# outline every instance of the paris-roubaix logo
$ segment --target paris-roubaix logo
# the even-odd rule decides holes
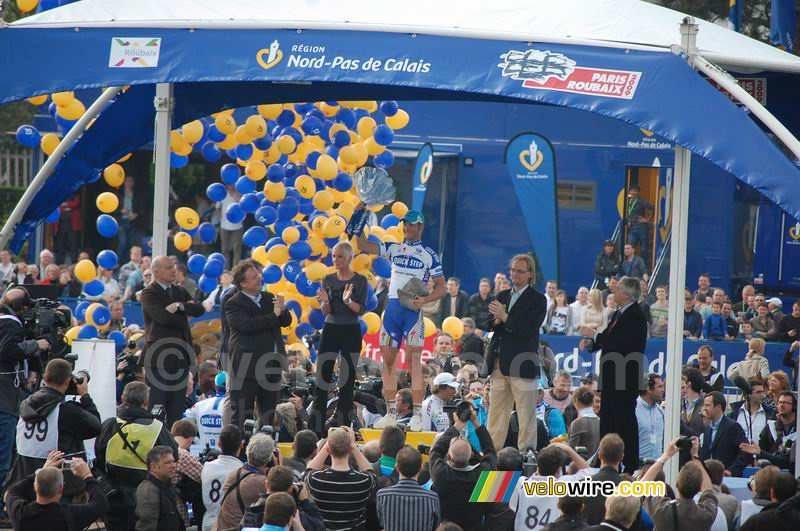
[[[500,55],[502,62],[497,65],[502,71],[502,76],[521,81],[523,88],[567,92],[597,96],[627,99],[632,99],[642,75],[641,72],[582,67],[578,66],[576,61],[563,54],[533,49],[523,50],[512,50]]]
[[[269,48],[265,48],[258,51],[256,55],[257,61],[262,68],[266,70],[270,69],[278,64],[283,57],[283,53],[277,40],[274,40],[271,44]]]

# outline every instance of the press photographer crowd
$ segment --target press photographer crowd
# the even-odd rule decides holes
[[[647,338],[666,334],[666,287],[658,287],[652,302],[636,276],[603,276],[604,291],[580,289],[573,303],[550,281],[542,294],[534,288],[535,262],[527,253],[512,256],[506,273],[481,280],[478,293],[468,297],[457,278],[445,279],[437,254],[421,243],[424,215],[409,209],[402,218],[403,243],[376,242],[359,233],[357,214],[351,243],[343,240],[333,246],[330,272],[322,280],[315,297],[325,321],[320,328],[287,345],[284,331],[296,317],[284,296],[263,289],[267,269],[253,259],[236,260],[217,290],[203,295],[178,257],[146,257],[136,245],[130,249],[131,261],[120,268],[117,292],[107,294],[111,312],[98,334],[116,345],[116,415],[103,419],[90,394],[92,369],[77,370],[69,330],[79,323],[103,321],[84,305],[73,312],[51,300],[34,298],[35,281],[7,274],[0,307],[0,476],[3,482],[3,524],[18,529],[178,530],[293,529],[477,530],[488,529],[719,531],[800,529],[800,497],[794,473],[797,400],[792,377],[766,362],[763,337],[748,337],[747,358],[729,367],[726,376],[738,389],[726,388],[711,346],[700,342],[695,363],[683,367],[681,397],[665,397],[663,376],[645,373],[640,360]],[[735,339],[743,326],[774,312],[762,295],[746,289],[736,305],[701,277],[696,291],[685,290],[685,337]],[[526,481],[665,481],[664,466],[675,458],[680,471],[663,496],[528,496],[522,483]],[[371,288],[353,266],[354,248],[388,259],[392,271],[377,293],[381,363],[363,355],[364,319]],[[583,351],[602,351],[599,374],[560,371],[542,333],[579,335]],[[800,302],[764,337],[787,342],[785,365],[796,371]],[[119,285],[141,304],[145,327],[126,325],[121,313]],[[666,399],[681,402],[680,438],[665,442]],[[433,353],[422,356],[428,319],[436,325]],[[708,294],[712,309],[698,333],[703,308]],[[220,320],[191,321],[216,308]],[[52,252],[41,269],[54,279]],[[620,358],[602,363],[610,353],[623,356],[624,370],[615,370]],[[721,313],[726,306],[739,309],[731,317]]]

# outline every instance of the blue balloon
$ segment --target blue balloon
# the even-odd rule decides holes
[[[217,260],[207,260],[205,265],[203,269],[203,275],[212,279],[217,279],[222,273],[224,269],[224,264]]]
[[[298,145],[303,141],[303,136],[300,131],[293,127],[287,127],[282,130],[282,135],[287,135],[292,137]]]
[[[310,256],[312,251],[310,245],[306,242],[301,240],[294,243],[290,245],[288,250],[291,258],[295,260],[304,260]]]
[[[235,188],[238,193],[243,194],[247,194],[255,192],[256,187],[256,183],[250,179],[246,176],[240,176],[235,183]]]
[[[333,181],[333,185],[336,190],[341,192],[345,192],[349,191],[352,187],[353,183],[353,179],[348,173],[344,172],[339,172]]]
[[[235,164],[231,163],[227,163],[221,167],[220,172],[220,176],[223,183],[229,185],[234,184],[241,175],[239,167]]]
[[[389,229],[390,228],[398,225],[400,221],[398,217],[390,213],[385,215],[381,221],[381,227],[385,229]]]
[[[299,212],[299,203],[296,198],[290,197],[285,197],[280,203],[277,210],[278,219],[283,220],[290,220],[294,218]]]
[[[264,244],[269,236],[267,232],[262,226],[253,226],[245,232],[242,238],[242,242],[247,246],[252,248],[260,246]]]
[[[56,123],[65,133],[69,131],[77,122],[77,120],[69,120],[65,118],[58,114],[56,114],[54,118]]]
[[[313,328],[317,330],[321,330],[324,326],[325,316],[321,310],[316,309],[312,309],[309,313],[309,317],[308,319],[309,323]]]
[[[282,277],[282,272],[280,267],[276,264],[272,264],[265,267],[262,271],[262,280],[264,283],[271,284],[278,282]]]
[[[339,109],[339,110],[335,116],[335,121],[342,123],[347,127],[351,129],[356,126],[356,120],[355,113],[350,109],[344,107]]]
[[[285,278],[291,282],[294,282],[302,270],[302,265],[297,261],[293,260],[289,260],[284,264],[283,269],[283,274]]]
[[[289,227],[294,226],[294,222],[291,220],[282,220],[280,219],[273,224],[273,229],[276,234],[282,234],[285,229]]]
[[[218,162],[222,155],[222,150],[213,142],[208,141],[202,146],[200,150],[201,154],[206,161],[213,163]]]
[[[336,147],[341,148],[346,146],[350,144],[351,138],[349,133],[344,130],[340,130],[335,133],[333,139],[333,143]]]
[[[304,215],[308,215],[312,213],[314,209],[313,203],[309,200],[310,201],[301,201],[300,204],[300,213]]]
[[[391,278],[391,264],[387,258],[383,257],[378,257],[373,260],[372,264],[372,268],[375,274],[384,278]]]
[[[331,144],[326,147],[326,153],[330,156],[335,160],[339,157],[340,148],[339,148],[332,144]]]
[[[270,225],[274,223],[277,219],[278,215],[276,209],[270,206],[262,206],[256,210],[255,214],[255,218],[258,223],[264,226]]]
[[[376,143],[383,146],[386,146],[390,145],[394,138],[394,131],[388,125],[382,124],[377,126],[373,133],[373,137]]]
[[[267,169],[267,179],[272,182],[280,182],[284,179],[286,172],[283,166],[279,164],[275,163],[270,165]]]
[[[216,230],[214,226],[209,222],[203,222],[198,228],[198,234],[200,238],[204,243],[209,244],[213,242],[216,236]]]
[[[56,222],[60,219],[60,208],[56,208],[46,219],[46,223],[52,224]]]
[[[301,272],[295,280],[295,285],[299,293],[308,297],[315,296],[321,285],[317,282],[313,282],[309,280],[304,272]]]
[[[233,224],[237,224],[242,222],[245,218],[246,214],[242,208],[238,203],[233,203],[228,206],[226,213],[226,219]]]
[[[313,115],[312,117],[307,118],[301,123],[301,127],[303,131],[308,135],[319,135],[321,131],[323,126],[323,121]]]
[[[292,110],[288,109],[284,109],[278,116],[276,119],[277,124],[284,128],[291,126],[295,120],[295,114]]]
[[[317,151],[313,151],[307,155],[306,159],[306,163],[307,167],[311,169],[316,170],[317,163],[321,153]]]
[[[268,135],[263,136],[265,137],[254,139],[253,145],[260,150],[265,151],[269,149],[272,145],[272,138]]]
[[[235,148],[235,152],[237,157],[242,160],[249,160],[252,156],[254,152],[253,144],[247,144],[240,144]]]
[[[386,101],[382,101],[379,106],[380,112],[385,116],[389,117],[394,116],[397,112],[399,107],[397,102],[393,100],[388,100]]]
[[[209,128],[208,133],[208,138],[212,141],[216,142],[220,142],[224,141],[227,135],[218,129],[215,124],[211,124]]]
[[[92,320],[96,326],[101,326],[107,325],[111,318],[111,314],[109,309],[105,306],[99,306],[94,309],[91,315]]]
[[[93,279],[83,285],[83,291],[89,296],[95,297],[101,295],[104,291],[104,286],[102,282],[97,279]]]
[[[341,240],[337,237],[333,237],[335,238],[323,238],[323,240],[327,247],[331,248],[339,242]]]
[[[365,306],[367,311],[373,311],[377,308],[378,304],[378,300],[376,296],[371,296],[373,297],[368,298]]]
[[[294,300],[289,300],[285,305],[285,309],[294,313],[298,321],[302,315],[302,307],[298,301]]]
[[[202,274],[198,280],[198,288],[204,293],[210,293],[215,290],[218,284],[217,279]]]
[[[381,153],[373,158],[375,166],[385,169],[389,168],[394,164],[395,160],[394,155],[391,150],[387,149]]]
[[[96,221],[96,225],[98,233],[102,236],[108,238],[113,237],[117,233],[118,229],[118,225],[116,220],[111,216],[107,214],[101,214]]]
[[[209,199],[214,202],[219,202],[225,199],[227,192],[226,188],[222,183],[216,182],[208,186],[206,190],[206,194]]]
[[[77,339],[86,340],[93,339],[98,336],[98,329],[92,325],[87,324],[82,326],[77,335]]]
[[[26,147],[33,148],[39,146],[41,139],[41,135],[37,129],[34,126],[25,124],[27,125],[21,125],[16,131],[16,138],[19,143]]]
[[[217,252],[210,254],[208,257],[208,261],[217,261],[224,265],[226,264],[226,259],[224,255],[218,252]]]
[[[285,177],[297,177],[302,173],[306,173],[302,165],[297,165],[292,163],[288,163],[283,166],[285,173]]]
[[[313,103],[297,103],[293,105],[296,112],[301,115],[304,115],[316,108],[313,107]]]
[[[188,259],[187,266],[189,271],[194,274],[201,274],[203,271],[207,261],[205,256],[201,254],[194,254]]]
[[[91,301],[82,301],[76,305],[75,310],[75,316],[79,322],[86,322],[86,317],[85,313],[88,308],[92,303]]]
[[[285,190],[285,194],[288,199],[290,197],[293,198],[299,202],[302,198],[296,188],[292,187],[286,187]]]
[[[299,240],[303,241],[307,240],[308,235],[308,231],[303,225],[297,224],[296,227],[298,229],[299,235]]]
[[[177,169],[185,167],[188,163],[189,160],[187,156],[180,155],[175,153],[170,153],[170,167]]]
[[[260,202],[256,194],[251,192],[252,193],[245,193],[240,200],[239,203],[245,213],[252,213],[256,211],[260,207]]]
[[[99,266],[105,269],[112,269],[116,267],[118,263],[118,257],[116,253],[111,250],[107,249],[98,253],[96,261]]]
[[[283,244],[281,237],[277,236],[276,237],[270,238],[265,245],[265,249],[268,250],[270,249],[274,246],[279,244]]]
[[[359,318],[359,323],[361,331],[362,336],[366,335],[368,327],[366,322],[361,318]]]
[[[121,331],[116,330],[108,333],[107,339],[114,341],[115,345],[115,350],[117,354],[118,354],[127,347],[127,341],[124,335]]]

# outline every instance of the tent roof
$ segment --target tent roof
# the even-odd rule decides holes
[[[685,14],[639,0],[506,0],[491,2],[483,0],[436,1],[426,0],[383,0],[373,3],[356,0],[275,2],[260,0],[126,0],[83,0],[79,2],[22,19],[9,26],[13,28],[82,27],[244,28],[338,29],[443,35],[470,38],[577,43],[612,46],[649,46],[667,49],[680,44],[679,26]],[[721,66],[737,71],[750,69],[800,72],[800,58],[713,23],[699,20],[698,48],[705,57]]]

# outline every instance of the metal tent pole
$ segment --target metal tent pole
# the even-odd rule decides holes
[[[152,251],[153,256],[166,255],[167,251],[167,244],[170,174],[170,135],[172,128],[172,113],[174,104],[172,84],[166,83],[156,84],[156,93],[154,104],[156,113],[155,124],[154,147],[155,180],[153,210],[153,228]]]
[[[92,120],[103,110],[110,100],[117,96],[122,89],[121,87],[111,87],[106,89],[67,133],[62,140],[43,164],[17,204],[0,232],[0,249],[4,249],[14,233],[16,226],[20,221],[36,195],[43,186],[56,167],[62,157],[75,143],[85,131]]]
[[[667,405],[664,434],[664,446],[679,435],[680,414],[681,404],[681,371],[683,356],[683,307],[686,272],[687,239],[689,204],[691,153],[683,147],[675,146],[675,178],[673,184],[671,212],[672,225],[671,229],[672,241],[670,264],[669,289],[668,328],[666,355],[666,395]],[[696,51],[696,38],[698,27],[688,16],[680,27],[683,50],[689,55],[690,66]],[[676,481],[678,472],[678,461],[673,459],[668,461],[665,468],[666,479],[671,485]]]

